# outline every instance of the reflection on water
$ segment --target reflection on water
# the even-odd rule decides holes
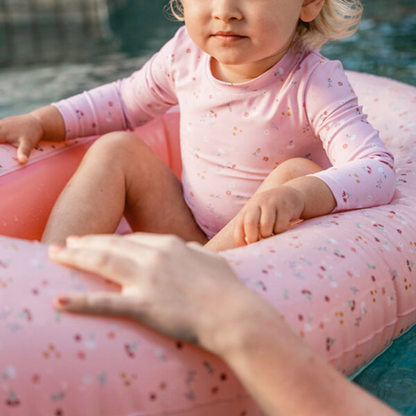
[[[57,45],[56,24],[43,24],[41,36],[48,40],[45,52],[37,54],[38,65],[34,66],[21,65],[25,60],[25,49],[34,43],[33,34],[29,27],[20,26],[19,41],[13,45],[15,58],[21,54],[20,65],[15,63],[11,66],[2,65],[0,72],[0,117],[25,112],[37,107],[115,79],[126,76],[141,66],[146,59],[171,37],[178,27],[178,23],[168,21],[162,10],[168,0],[107,0],[109,7],[109,25],[111,29],[111,36],[104,36],[102,31],[89,31],[84,22],[82,27],[74,23],[65,23],[66,38],[63,43]],[[322,52],[331,59],[340,59],[346,69],[383,75],[416,85],[416,0],[398,0],[393,4],[391,0],[370,0],[365,6],[365,12],[360,31],[350,38],[324,47]],[[60,53],[59,63],[51,63],[53,54],[46,51],[52,48]],[[6,24],[0,20],[0,37]],[[105,26],[108,22],[99,22]]]
[[[355,35],[340,42],[330,45],[326,45],[321,52],[332,59],[340,59],[343,63],[345,68],[361,72],[371,73],[396,79],[416,86],[416,0],[401,0],[393,2],[389,0],[368,0],[364,2],[365,10],[360,29]]]

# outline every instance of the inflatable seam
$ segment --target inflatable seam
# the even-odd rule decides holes
[[[234,397],[218,399],[219,400],[203,403],[197,404],[184,408],[184,407],[171,410],[154,411],[136,412],[130,413],[125,416],[157,416],[174,415],[179,414],[183,415],[184,412],[192,411],[196,409],[200,409],[207,408],[218,405],[218,404],[227,403],[238,400],[245,399],[251,399],[249,394],[236,394]]]
[[[328,358],[330,359],[328,360],[335,360],[343,356],[347,353],[352,351],[358,347],[366,343],[371,340],[377,335],[383,332],[385,329],[397,324],[398,319],[396,318],[394,321],[385,325],[380,329],[376,331],[375,330],[372,334],[365,338],[360,341],[356,342],[353,347],[347,348],[343,350],[343,352],[338,354]]]

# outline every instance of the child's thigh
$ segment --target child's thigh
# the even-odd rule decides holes
[[[123,172],[126,197],[125,215],[133,231],[139,231],[171,234],[175,234],[188,241],[197,241],[203,244],[209,240],[196,223],[192,213],[184,200],[181,182],[172,171],[154,151],[138,137],[130,133],[118,133],[117,135],[109,134],[100,139],[100,146],[106,148],[103,154],[108,155],[117,170]]]

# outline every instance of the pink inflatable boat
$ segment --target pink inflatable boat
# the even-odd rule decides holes
[[[15,149],[5,145],[0,146],[0,353],[0,415],[101,416],[183,415],[190,416],[260,416],[261,412],[223,362],[206,352],[191,345],[167,338],[128,320],[61,314],[52,307],[52,299],[57,293],[102,290],[118,290],[116,286],[94,277],[50,263],[47,258],[47,247],[33,240],[39,239],[54,201],[94,138],[85,138],[62,144],[42,143],[33,153],[27,167],[19,167],[14,159]],[[393,201],[388,205],[330,215],[303,222],[285,233],[249,246],[229,251],[223,254],[246,285],[266,298],[304,340],[348,376],[366,365],[416,322],[416,121],[416,88],[383,78],[350,72],[349,77],[372,124],[378,129],[387,147],[396,157],[397,185]],[[181,168],[178,141],[178,113],[170,113],[136,131],[178,175]],[[120,232],[126,231],[126,225],[121,225]]]

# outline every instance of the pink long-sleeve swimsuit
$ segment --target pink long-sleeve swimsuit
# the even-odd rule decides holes
[[[184,197],[200,227],[210,238],[235,216],[274,168],[284,161],[296,157],[309,158],[326,169],[314,175],[327,183],[337,200],[336,211],[373,206],[389,202],[393,195],[395,179],[392,156],[385,148],[376,130],[368,123],[340,62],[326,59],[312,48],[298,48],[287,53],[276,65],[256,79],[242,84],[232,84],[220,81],[213,77],[210,68],[210,57],[194,45],[184,26],[144,67],[129,78],[91,90],[57,104],[64,117],[67,129],[67,138],[104,133],[115,130],[132,129],[160,115],[179,103],[181,116],[180,130],[183,171],[182,176]]]

